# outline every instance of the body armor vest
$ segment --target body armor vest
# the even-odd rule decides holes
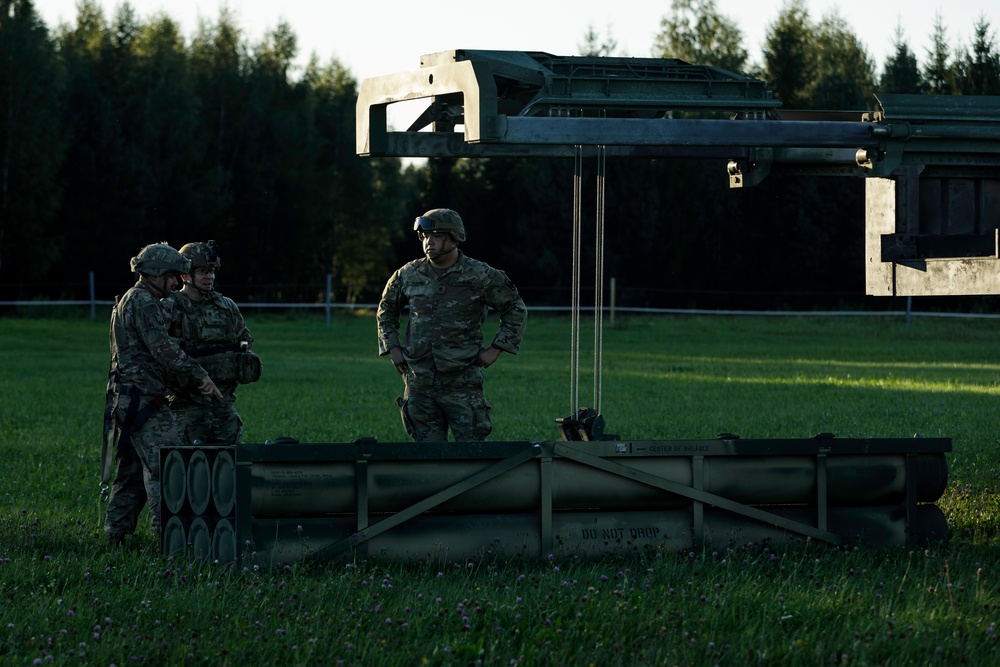
[[[248,355],[247,344],[239,339],[240,332],[236,331],[236,315],[230,307],[229,300],[213,292],[201,302],[195,302],[182,295],[177,295],[174,300],[179,312],[175,312],[170,333],[180,337],[186,353],[197,361],[217,384],[233,384],[250,381],[245,371],[241,370],[247,360],[241,358]]]

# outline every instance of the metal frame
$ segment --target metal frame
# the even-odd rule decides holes
[[[782,112],[763,81],[710,67],[694,65],[674,59],[561,57],[543,53],[463,49],[422,56],[420,69],[363,79],[356,105],[356,153],[363,156],[438,157],[573,157],[576,147],[606,146],[609,157],[723,157],[728,159],[732,187],[756,184],[777,166],[782,172],[887,177],[900,165],[937,165],[1000,166],[1000,97],[876,94],[877,112]],[[386,110],[392,103],[429,99],[428,108],[406,132],[388,131]],[[715,118],[721,111],[731,116],[724,120]]]
[[[356,105],[356,153],[365,156],[384,155],[438,157],[449,156],[572,157],[577,146],[606,146],[610,157],[738,157],[747,153],[734,147],[849,149],[851,161],[857,148],[877,149],[880,132],[874,123],[813,120],[790,122],[762,121],[779,105],[763,82],[721,70],[670,59],[557,57],[542,53],[460,50],[422,57],[422,69],[363,79]],[[419,99],[433,100],[418,122],[405,132],[388,131],[386,110],[390,104]],[[727,111],[749,121],[662,117],[671,111]],[[519,90],[530,89],[524,100],[509,100],[506,92],[516,84]],[[452,131],[458,123],[464,126],[462,133]],[[416,131],[430,124],[432,132]],[[522,73],[533,68],[534,78]]]
[[[867,177],[866,293],[879,296],[1000,294],[1000,100],[999,96],[962,96],[875,94],[877,111],[835,112],[782,111],[764,82],[715,68],[693,65],[675,59],[562,57],[536,52],[464,50],[422,56],[421,69],[362,80],[356,107],[356,150],[359,155],[413,157],[546,157],[721,158],[732,188],[755,186],[770,174]],[[388,131],[387,107],[397,102],[427,98],[429,106],[406,132]],[[953,191],[954,200],[941,196]]]

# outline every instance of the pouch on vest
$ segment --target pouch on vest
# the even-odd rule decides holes
[[[237,372],[237,381],[241,384],[247,384],[256,382],[261,378],[262,372],[262,362],[259,356],[251,351],[246,351],[238,355]]]
[[[230,352],[224,352],[200,357],[196,357],[199,363],[212,379],[216,383],[239,382],[239,358],[242,353]]]

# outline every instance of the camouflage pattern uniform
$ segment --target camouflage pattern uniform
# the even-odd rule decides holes
[[[489,308],[496,309],[500,318],[500,327],[491,345],[512,354],[518,353],[527,317],[527,310],[515,286],[505,273],[460,252],[456,263],[439,273],[426,257],[408,263],[394,273],[385,286],[377,312],[379,355],[386,355],[394,347],[401,346],[408,365],[403,377],[405,385],[404,397],[397,399],[407,433],[416,441],[447,441],[449,425],[456,441],[483,441],[491,434],[490,407],[483,394],[483,372],[476,363],[483,346],[483,327]],[[401,313],[407,304],[410,309],[404,343],[400,342],[399,330]]]
[[[178,428],[185,443],[189,444],[197,440],[202,443],[241,444],[243,436],[242,421],[235,407],[235,390],[239,382],[239,355],[252,347],[253,339],[237,306],[233,300],[214,291],[204,295],[201,301],[192,300],[183,292],[178,291],[165,298],[163,304],[169,315],[169,330],[171,335],[180,339],[182,349],[197,360],[213,379],[225,398],[221,401],[198,391],[196,384],[186,383],[171,376],[167,379],[174,392],[170,399],[170,407],[178,422]]]
[[[165,374],[168,370],[197,384],[208,375],[198,363],[186,355],[168,333],[162,303],[141,279],[118,300],[113,310],[110,323],[111,375],[109,387],[115,442],[115,469],[104,529],[113,536],[123,536],[135,532],[139,515],[145,503],[149,503],[154,532],[159,535],[161,522],[160,509],[160,446],[180,446],[181,441],[175,420],[166,402]],[[121,438],[126,427],[130,437]],[[142,422],[132,429],[134,422]]]

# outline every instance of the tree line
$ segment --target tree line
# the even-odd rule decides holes
[[[52,27],[41,21],[31,0],[0,1],[0,299],[84,298],[86,274],[94,270],[99,299],[124,290],[129,281],[127,262],[145,243],[216,239],[221,249],[220,289],[242,302],[311,302],[323,297],[323,275],[332,274],[335,300],[374,301],[391,270],[419,253],[408,221],[427,208],[446,206],[460,211],[470,231],[465,251],[508,272],[530,303],[566,305],[571,285],[572,160],[552,159],[432,159],[420,164],[355,156],[354,119],[358,82],[335,60],[322,64],[314,55],[296,76],[297,41],[292,27],[282,22],[256,42],[247,41],[229,10],[201,23],[188,40],[168,14],[140,18],[126,1],[108,17],[96,0],[79,1],[75,22]],[[756,306],[761,293],[776,294],[785,306],[818,294],[863,296],[864,184],[859,178],[769,177],[758,187],[730,190],[722,163],[698,161],[609,159],[607,166],[605,276],[615,276],[622,306]],[[940,15],[929,28],[933,47],[921,61],[897,29],[893,52],[880,69],[844,20],[835,13],[813,20],[802,0],[786,1],[770,25],[760,58],[751,60],[738,25],[718,11],[714,0],[674,0],[661,23],[650,53],[764,78],[787,109],[859,110],[873,108],[873,92],[1000,95],[1000,67],[994,31],[984,16],[977,21],[970,45],[955,46]],[[614,37],[590,30],[579,45],[580,55],[617,55]]]

